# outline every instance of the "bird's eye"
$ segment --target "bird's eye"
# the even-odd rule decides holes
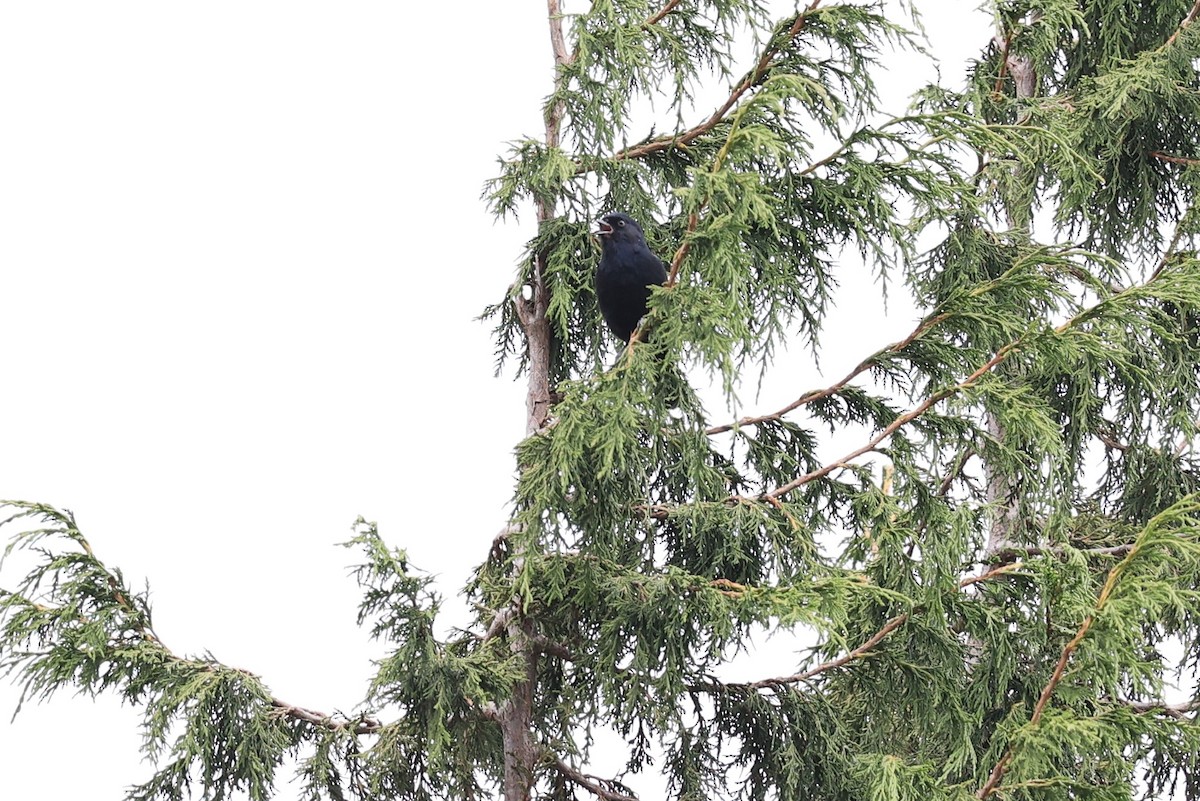
[[[622,220],[618,220],[618,225],[619,227],[623,227],[625,226],[625,222]]]

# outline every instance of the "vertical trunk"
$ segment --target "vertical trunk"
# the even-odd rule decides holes
[[[539,253],[534,256],[534,277],[529,288],[529,298],[517,298],[517,310],[525,335],[528,358],[529,372],[527,395],[527,419],[526,434],[531,436],[539,431],[546,423],[551,405],[550,367],[553,350],[553,333],[547,318],[549,299],[548,292],[544,282],[545,266],[545,256]],[[538,218],[540,223],[552,217],[553,210],[538,203]]]
[[[1014,537],[1017,514],[1015,488],[1011,477],[991,461],[985,460],[983,465],[985,474],[987,501],[992,504],[993,512],[986,550],[987,555],[995,554],[1015,545]],[[1013,81],[1015,96],[1023,99],[1032,97],[1036,89],[1036,77],[1031,59],[1010,50],[1011,39],[1001,32],[996,35],[997,46],[1001,47],[1004,59],[1001,69],[1007,72]],[[998,442],[1003,442],[1005,435],[1004,427],[994,413],[988,410],[985,414],[985,424],[988,434]],[[1013,201],[1009,201],[1008,222],[1011,228],[1017,225],[1017,216],[1011,207]]]
[[[986,484],[986,499],[992,506],[991,524],[986,549],[986,555],[991,556],[1014,546],[1014,531],[1016,520],[1016,497],[1011,477],[989,460],[984,460],[983,465]],[[1002,424],[993,412],[987,411],[985,415],[985,424],[988,434],[998,442],[1002,442],[1005,434]]]
[[[533,707],[539,655],[534,645],[535,623],[526,616],[515,599],[511,619],[507,626],[507,636],[510,647],[524,662],[524,677],[513,689],[511,696],[496,711],[502,735],[504,765],[503,792],[505,801],[530,801],[540,749],[533,735]],[[527,435],[533,436],[547,424],[552,401],[550,380],[555,335],[548,321],[549,292],[545,282],[546,255],[538,252],[534,257],[533,276],[527,293],[517,299],[517,311],[526,339],[529,376],[527,395]],[[549,28],[556,70],[568,64],[571,59],[566,50],[559,0],[547,0]],[[547,147],[558,147],[563,109],[561,104],[554,104],[547,111],[545,119],[545,140]],[[535,197],[539,225],[554,218],[556,206],[552,197]],[[556,73],[555,85],[562,77]]]
[[[504,746],[504,764],[503,791],[505,801],[530,801],[535,769],[538,757],[538,748],[532,733],[532,720],[533,698],[537,667],[537,655],[530,645],[533,627],[531,621],[524,619],[509,624],[507,632],[511,648],[525,658],[525,679],[514,687],[512,695],[498,710],[498,720],[500,724]]]

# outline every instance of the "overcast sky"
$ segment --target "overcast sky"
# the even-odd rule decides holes
[[[319,710],[350,709],[361,699],[378,648],[353,624],[358,592],[346,572],[355,555],[338,547],[358,515],[378,521],[385,540],[408,549],[413,564],[442,576],[441,592],[453,597],[502,524],[513,483],[512,447],[524,433],[523,387],[509,376],[493,378],[489,328],[472,319],[504,293],[533,221],[494,223],[478,197],[507,141],[541,131],[539,106],[550,85],[551,57],[542,2],[180,2],[65,0],[0,5],[0,298],[5,380],[0,395],[0,497],[42,501],[73,510],[99,556],[139,587],[150,582],[157,631],[178,654],[210,652],[226,663],[259,673],[280,698]],[[152,773],[139,754],[138,714],[110,699],[59,698],[9,719],[18,691],[0,683],[0,798],[113,798]],[[949,86],[959,87],[965,59],[979,52],[990,34],[972,2],[921,2]],[[911,328],[912,317],[902,302],[875,326],[862,326],[862,311],[833,320],[825,366],[829,376]],[[889,74],[888,107],[899,112],[926,70],[905,56]],[[786,402],[810,385],[806,363],[780,397]],[[846,292],[876,295],[868,276],[858,276]]]

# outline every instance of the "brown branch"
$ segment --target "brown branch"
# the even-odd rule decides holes
[[[866,641],[842,656],[822,663],[806,671],[785,677],[774,677],[747,683],[724,683],[721,687],[735,687],[747,689],[762,689],[770,687],[780,687],[809,680],[820,674],[843,666],[855,660],[869,656],[872,649],[891,633],[910,619],[911,611],[892,617]],[[994,567],[980,574],[963,578],[958,585],[960,589],[1013,572],[1024,566],[1020,561]],[[692,685],[694,690],[713,690],[716,685]]]
[[[661,151],[677,147],[683,148],[721,123],[743,95],[756,85],[783,44],[798,35],[803,28],[808,15],[816,10],[823,0],[813,0],[807,8],[797,14],[796,19],[786,35],[773,46],[767,47],[754,68],[732,91],[726,100],[707,120],[680,134],[659,138],[619,151],[613,155],[612,160],[623,160],[639,158]],[[581,165],[577,171],[585,172],[586,168]]]
[[[993,368],[1004,361],[1022,342],[1019,337],[1000,348],[988,361],[959,383],[936,392],[920,404],[894,420],[862,446],[840,458],[801,476],[763,495],[777,498],[816,479],[824,477],[837,468],[848,466],[855,459],[871,451],[902,427],[923,415],[939,402],[973,385]],[[1056,334],[1061,334],[1070,329],[1097,307],[1092,307],[1075,315],[1052,330]],[[831,391],[822,391],[811,396],[804,396],[792,405],[788,410],[818,397],[826,397]],[[920,326],[899,347],[915,338],[926,326],[933,324],[940,319],[935,317]],[[860,365],[845,381],[849,380],[864,368]],[[837,391],[838,385],[834,385],[833,391]]]
[[[890,633],[909,620],[909,613],[903,613],[892,618],[870,638],[859,646],[840,657],[823,663],[807,671],[786,677],[765,679],[746,684],[726,686],[737,686],[753,689],[784,686],[808,680],[829,670],[841,667],[857,659],[864,657]]]
[[[802,406],[833,395],[841,391],[854,379],[872,367],[884,354],[900,352],[933,327],[946,319],[948,315],[940,314],[925,319],[904,339],[883,348],[862,361],[842,379],[826,388],[807,392],[788,405],[772,413],[754,417],[744,417],[733,423],[707,428],[705,434],[712,435],[723,433],[739,428],[751,426],[765,422],[781,420],[785,415]]]
[[[649,26],[655,25],[668,15],[679,5],[682,0],[670,0],[662,9],[646,20],[642,25]]]
[[[1002,43],[1000,57],[1000,64],[997,77],[992,92],[993,96],[998,98],[1002,95],[1003,82],[1008,70],[1009,52],[1014,32],[1010,31],[1004,38]],[[997,33],[996,39],[1000,39],[998,31]]]
[[[749,588],[745,585],[722,578],[718,578],[709,582],[709,586],[713,587],[716,591],[725,596],[731,598],[741,598]]]
[[[1150,152],[1151,156],[1167,162],[1179,164],[1187,166],[1200,166],[1200,160],[1189,158],[1169,155],[1160,151],[1155,150]]]
[[[698,214],[694,212],[689,214],[687,231],[684,236],[684,240],[677,250],[672,259],[669,272],[668,278],[665,286],[672,287],[676,284],[679,272],[683,261],[690,249],[691,242],[687,237],[695,232],[698,222]]]
[[[902,427],[923,415],[942,400],[962,390],[970,387],[994,367],[1006,359],[1020,343],[1019,339],[1011,342],[998,350],[995,355],[960,383],[940,390],[929,397],[921,404],[895,419],[864,445],[847,454],[840,459],[829,463],[771,491],[765,495],[777,498],[813,480],[824,477],[838,467],[847,465],[860,456],[872,450]]]
[[[365,715],[354,719],[349,719],[342,716],[334,716],[286,703],[276,698],[272,697],[270,702],[272,707],[277,710],[278,715],[304,721],[334,731],[348,730],[357,735],[374,734],[383,728],[383,724],[376,720]]]
[[[541,635],[532,638],[530,644],[540,653],[556,657],[564,661],[569,662],[575,661],[575,655],[564,645]]]
[[[1125,699],[1116,699],[1117,702],[1129,708],[1137,714],[1160,713],[1178,719],[1186,719],[1188,713],[1200,710],[1200,700],[1194,700],[1177,704],[1170,704],[1162,700],[1148,701],[1136,701]]]
[[[1164,44],[1163,47],[1169,46],[1175,42],[1180,34],[1200,16],[1200,0],[1196,0],[1189,12],[1177,29],[1168,39]]]
[[[990,564],[1010,564],[1024,558],[1040,556],[1064,556],[1068,553],[1068,549],[1057,547],[1042,548],[1037,546],[1027,548],[1009,548],[991,555],[986,562]],[[1083,549],[1078,549],[1076,552],[1086,556],[1125,556],[1133,547],[1133,543],[1125,543],[1121,545]]]
[[[982,573],[964,578],[959,583],[959,589],[965,588],[974,584],[993,579],[999,576],[1014,572],[1025,566],[1023,562],[1017,561],[1002,564],[987,570]]]
[[[1110,432],[1102,430],[1096,430],[1093,433],[1102,444],[1111,449],[1122,451],[1128,450],[1129,446],[1120,442],[1113,437]]]
[[[1152,281],[1158,278],[1170,261],[1175,252],[1177,247],[1183,236],[1183,228],[1184,218],[1176,222],[1174,233],[1158,264],[1148,280]],[[1200,164],[1198,160],[1195,164]]]
[[[962,475],[966,465],[975,454],[974,447],[968,446],[955,461],[955,463],[942,480],[936,493],[936,497],[943,497],[947,495],[954,482]]]
[[[610,786],[619,786],[624,789],[623,785],[611,780],[606,780],[580,772],[555,756],[552,765],[556,771],[566,779],[605,801],[638,801],[637,797],[610,789]]]
[[[1073,637],[1063,648],[1050,678],[1041,692],[1027,726],[1037,727],[1054,692],[1061,681],[1070,658],[1079,647],[1098,615],[1103,611],[1120,577],[1139,550],[1139,543],[1133,543],[1119,562],[1110,569],[1091,613],[1086,617]],[[975,795],[980,799],[986,799],[996,791],[1015,755],[1015,745],[1010,745],[994,767],[985,783]],[[1154,526],[1152,520],[1143,532]]]

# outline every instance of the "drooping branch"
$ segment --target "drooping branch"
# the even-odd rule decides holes
[[[618,787],[625,791],[624,786],[612,780],[607,780],[580,772],[556,756],[552,756],[552,766],[562,777],[604,801],[638,801],[638,797],[611,788]]]
[[[248,681],[261,686],[258,676],[251,671],[209,661],[203,661],[179,656],[166,647],[147,627],[135,625],[122,631],[121,650],[126,651],[140,642],[145,648],[152,649],[156,659],[181,669],[211,673],[222,672],[238,676],[240,681]],[[267,702],[275,715],[294,719],[331,731],[349,731],[357,735],[376,734],[385,726],[379,720],[365,714],[352,718],[339,714],[329,714],[286,702],[274,696],[268,696]],[[45,618],[60,618],[66,609],[37,603],[19,594],[0,590],[0,602],[5,610],[25,608]],[[113,600],[125,613],[135,613],[136,609],[124,593],[114,588]],[[72,625],[85,626],[96,624],[96,620],[72,611],[68,616]],[[16,670],[20,661],[37,658],[45,654],[23,654],[24,659],[9,659],[3,664],[7,670]],[[88,548],[89,558],[94,558]]]

